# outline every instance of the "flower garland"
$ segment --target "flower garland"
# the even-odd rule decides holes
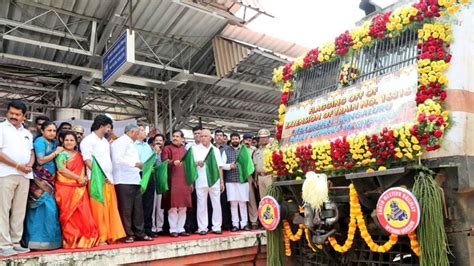
[[[339,83],[343,86],[348,86],[351,84],[351,80],[357,78],[358,74],[358,68],[355,66],[353,66],[349,63],[342,65],[339,79]]]
[[[393,245],[397,243],[398,239],[398,235],[391,234],[388,241],[382,245],[378,245],[373,241],[371,236],[367,229],[359,201],[357,193],[352,183],[349,187],[350,203],[350,220],[347,238],[343,246],[339,245],[334,237],[329,237],[328,240],[331,245],[337,252],[344,253],[348,251],[351,248],[357,227],[359,228],[361,236],[369,247],[372,252],[376,252],[385,253],[391,249]]]
[[[413,252],[418,256],[420,256],[420,248],[419,244],[417,240],[417,237],[415,232],[412,232],[408,234],[408,236],[410,240],[410,245]]]
[[[305,232],[306,226],[303,224],[299,224],[299,228],[297,232],[294,234],[292,233],[290,225],[288,221],[287,220],[283,220],[283,234],[285,246],[285,255],[287,256],[291,256],[291,253],[290,240],[294,242],[299,241],[302,236],[304,230]]]
[[[281,89],[282,93],[276,125],[276,139],[281,139],[287,104],[293,90],[293,78],[299,73],[313,66],[345,55],[351,50],[356,50],[373,44],[377,39],[392,38],[398,35],[414,23],[423,23],[422,28],[418,30],[418,47],[419,51],[418,64],[418,88],[416,98],[417,107],[416,120],[413,124],[406,124],[400,128],[394,129],[384,129],[378,134],[367,136],[363,134],[354,137],[342,138],[331,141],[318,142],[301,146],[298,153],[296,147],[288,147],[281,150],[276,150],[266,156],[266,169],[285,179],[290,179],[305,173],[309,169],[322,172],[343,171],[355,171],[360,168],[367,171],[384,170],[393,163],[416,159],[422,155],[422,147],[428,152],[439,149],[446,130],[449,126],[449,113],[441,107],[446,97],[447,76],[442,73],[448,69],[451,58],[449,51],[449,44],[452,40],[452,34],[449,24],[431,23],[432,19],[448,14],[452,14],[459,10],[463,4],[467,4],[470,0],[421,0],[417,3],[405,5],[393,11],[378,15],[371,20],[351,31],[347,31],[337,37],[335,41],[327,43],[319,48],[313,49],[293,62],[274,70],[273,80]],[[314,151],[310,157],[308,150]]]
[[[344,253],[348,251],[352,246],[355,233],[357,228],[359,228],[361,236],[364,240],[372,252],[387,253],[398,241],[398,235],[391,234],[388,241],[382,245],[379,245],[374,242],[366,226],[358,196],[353,184],[349,184],[350,206],[350,221],[348,229],[347,237],[345,242],[342,246],[338,244],[336,239],[333,237],[329,237],[328,240],[330,244],[336,251],[340,253]],[[416,233],[413,232],[407,235],[410,239],[411,248],[418,257],[420,253],[420,248],[416,238]]]
[[[353,241],[357,227],[357,215],[359,215],[358,209],[351,207],[359,203],[358,202],[358,196],[356,191],[355,190],[353,185],[351,184],[349,188],[350,188],[349,194],[350,196],[350,222],[348,226],[348,234],[345,242],[342,246],[338,244],[336,239],[332,236],[328,238],[329,242],[331,245],[337,252],[344,253],[346,252],[352,247]]]
[[[342,253],[346,253],[352,246],[357,228],[359,228],[361,236],[369,247],[372,252],[387,253],[398,241],[398,235],[391,234],[388,241],[382,245],[379,245],[374,242],[366,226],[357,192],[353,184],[349,184],[350,208],[350,222],[348,226],[348,231],[346,240],[343,245],[339,245],[334,237],[328,237],[328,241],[335,251]],[[295,234],[293,234],[289,223],[287,220],[283,220],[283,237],[285,245],[285,256],[291,256],[291,248],[290,241],[296,242],[300,240],[304,231],[304,233],[309,246],[314,252],[318,251],[315,248],[322,249],[322,245],[313,246],[309,236],[309,229],[303,224],[299,224],[299,228]],[[415,231],[408,234],[410,240],[410,246],[414,253],[418,256],[420,255],[420,248]]]

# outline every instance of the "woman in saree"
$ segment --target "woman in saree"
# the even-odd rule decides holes
[[[33,172],[34,178],[30,183],[30,187],[28,201],[28,207],[25,222],[24,242],[28,248],[38,250],[47,250],[61,248],[61,232],[58,217],[58,210],[54,196],[54,187],[56,168],[54,161],[56,155],[62,151],[62,147],[57,147],[56,134],[56,127],[54,123],[48,121],[43,123],[41,130],[42,136],[37,138],[34,142],[34,148],[36,160]]]
[[[58,154],[56,158],[57,172],[57,177],[55,185],[56,191],[55,196],[60,212],[59,218],[62,230],[63,239],[62,243],[64,248],[90,248],[96,246],[99,240],[98,231],[92,215],[87,187],[88,182],[85,173],[85,165],[81,153],[77,150],[78,142],[76,134],[71,131],[67,131],[62,134],[64,151]]]

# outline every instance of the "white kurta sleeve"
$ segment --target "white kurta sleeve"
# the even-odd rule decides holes
[[[230,164],[226,163],[227,161],[227,156],[225,150],[222,154],[222,169],[225,170],[231,170]]]
[[[127,166],[134,167],[137,162],[137,161],[133,160],[136,158],[132,158],[127,150],[130,148],[132,148],[136,149],[133,143],[122,143],[122,141],[117,141],[117,139],[115,143],[114,141],[111,146],[111,150],[112,160],[114,164],[121,165],[125,165]],[[134,147],[129,147],[132,146]]]

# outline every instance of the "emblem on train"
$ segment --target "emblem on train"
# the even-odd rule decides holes
[[[417,199],[411,192],[403,188],[398,187],[394,188],[391,188],[385,191],[380,197],[377,203],[376,211],[378,220],[380,224],[387,232],[398,235],[405,235],[415,230],[419,223],[420,219],[420,208]]]
[[[258,216],[261,223],[264,228],[271,231],[277,228],[278,225],[280,220],[280,207],[276,199],[270,196],[267,196],[263,197],[259,204],[258,212]]]

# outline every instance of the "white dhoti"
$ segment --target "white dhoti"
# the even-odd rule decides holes
[[[237,201],[248,202],[249,200],[249,183],[247,182],[242,184],[240,183],[225,183],[226,187],[227,199],[229,201]]]
[[[226,183],[226,188],[227,198],[230,203],[231,207],[232,224],[234,228],[235,227],[242,229],[248,225],[247,203],[249,200],[249,182],[241,184],[242,183]],[[240,212],[240,220],[239,217],[239,210]]]

